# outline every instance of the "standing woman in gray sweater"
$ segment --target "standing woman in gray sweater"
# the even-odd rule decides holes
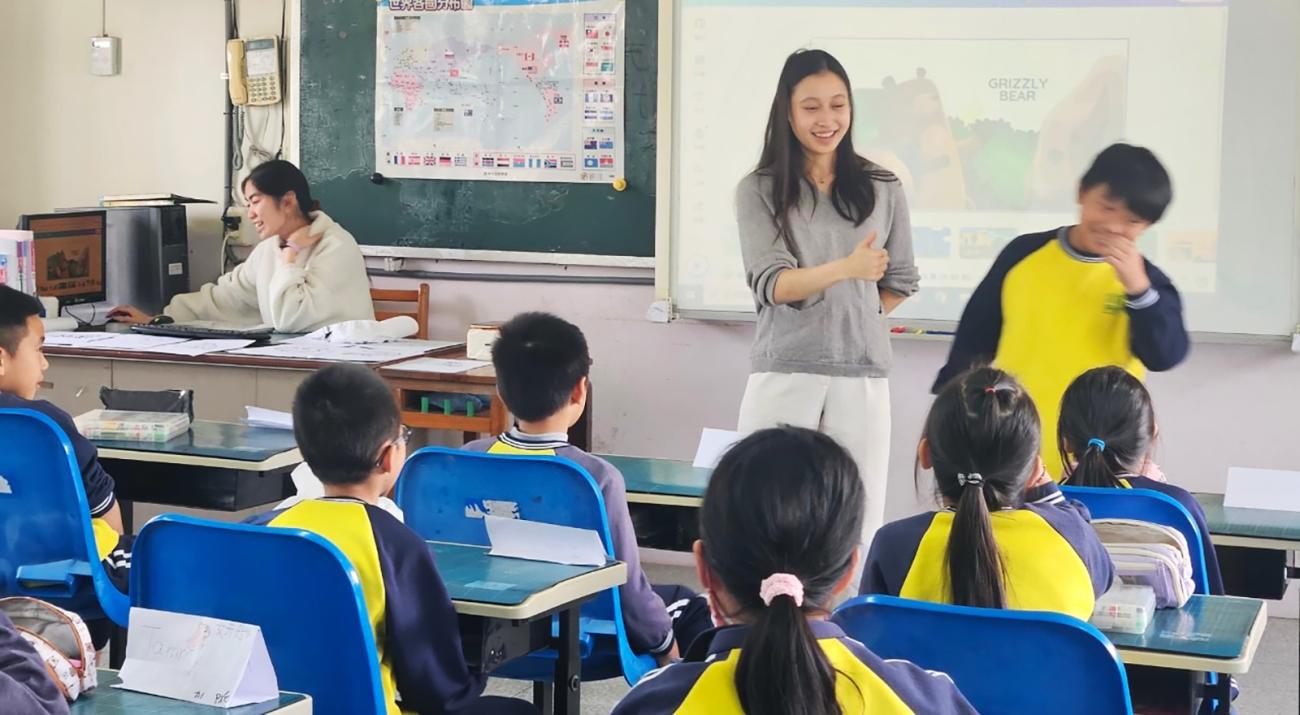
[[[772,106],[758,168],[739,183],[736,200],[741,246],[747,279],[757,307],[757,329],[751,353],[751,372],[740,409],[738,428],[743,434],[783,423],[822,431],[844,445],[859,465],[867,494],[862,541],[866,545],[883,522],[890,439],[890,401],[887,377],[893,360],[886,315],[918,289],[919,275],[914,264],[909,217],[902,186],[894,175],[856,154],[852,144],[853,103],[850,83],[842,64],[823,50],[806,50],[793,53],[784,65]]]

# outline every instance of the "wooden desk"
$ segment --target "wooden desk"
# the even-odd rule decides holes
[[[550,646],[557,651],[554,676],[554,712],[575,715],[580,712],[581,661],[578,642],[581,604],[606,590],[627,582],[626,565],[618,561],[595,567],[562,565],[490,556],[486,547],[430,541],[429,545],[457,613],[461,616],[460,629],[468,662],[487,672],[508,661]],[[559,637],[552,636],[552,615],[559,613]],[[547,701],[547,688],[535,689],[535,700]]]
[[[278,700],[228,709],[212,706],[200,705],[112,687],[121,680],[115,670],[98,669],[98,687],[82,696],[70,706],[72,715],[312,715],[312,701],[308,695],[282,692]]]
[[[137,501],[175,506],[224,511],[236,511],[275,503],[294,494],[289,474],[302,460],[292,432],[240,424],[196,420],[187,433],[167,442],[95,441],[101,462],[114,478],[125,530],[133,533],[132,503]]]
[[[1205,689],[1219,701],[1218,713],[1230,712],[1230,683],[1228,675],[1248,672],[1267,623],[1267,610],[1262,600],[1224,596],[1193,595],[1186,605],[1178,609],[1158,609],[1145,634],[1105,633],[1126,664],[1150,666],[1185,671],[1198,680],[1201,673],[1218,673],[1218,683]]]

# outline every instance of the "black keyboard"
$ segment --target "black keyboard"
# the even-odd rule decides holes
[[[134,325],[131,330],[139,333],[158,336],[203,339],[226,339],[265,340],[270,338],[274,332],[272,328],[266,327],[243,328],[223,326],[205,321],[149,325]]]

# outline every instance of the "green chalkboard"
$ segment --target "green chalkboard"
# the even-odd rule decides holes
[[[323,209],[365,245],[516,251],[643,257],[654,256],[654,231],[658,0],[626,0],[625,121],[626,191],[616,192],[610,185],[476,181],[388,179],[377,185],[370,180],[375,171],[374,122],[377,11],[373,0],[302,0],[300,58],[300,162]]]

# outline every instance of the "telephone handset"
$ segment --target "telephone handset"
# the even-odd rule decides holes
[[[236,105],[266,106],[279,103],[282,97],[279,40],[274,36],[248,39],[232,39],[227,41],[226,49],[227,69],[231,102]]]

